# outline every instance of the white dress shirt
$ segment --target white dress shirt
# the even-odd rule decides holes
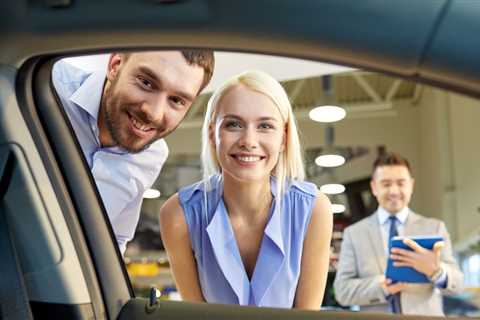
[[[389,253],[388,251],[389,245],[388,243],[390,226],[390,222],[389,218],[391,214],[383,208],[379,207],[377,211],[379,223],[381,227],[381,233],[385,251],[387,257]],[[398,236],[404,236],[405,223],[407,219],[409,212],[409,208],[405,207],[397,213],[395,214],[397,221],[396,225]]]
[[[77,137],[102,199],[114,231],[120,249],[123,255],[127,242],[133,238],[140,214],[140,210],[144,191],[152,186],[160,171],[168,155],[168,147],[163,139],[157,141],[140,153],[129,153],[118,147],[103,148],[100,144],[99,137],[98,118],[99,108],[106,76],[106,69],[94,72],[87,72],[77,68],[63,61],[59,61],[54,66],[52,72],[52,81]]]

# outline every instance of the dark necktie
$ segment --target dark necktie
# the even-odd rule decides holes
[[[400,292],[393,295],[390,295],[388,298],[389,303],[392,313],[401,313],[401,309]],[[388,249],[388,253],[390,256],[390,243],[392,238],[396,236],[398,236],[397,225],[398,219],[394,216],[389,216],[390,226],[389,230]]]
[[[389,216],[389,218],[388,218],[390,222],[388,245],[390,250],[390,242],[393,237],[398,236],[397,226],[396,226],[398,219],[396,216]]]

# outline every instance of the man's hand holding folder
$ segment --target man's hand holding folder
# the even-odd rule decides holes
[[[381,285],[384,292],[385,296],[395,295],[396,293],[400,292],[406,288],[408,287],[408,283],[404,282],[400,282],[392,283],[391,279],[386,278]]]
[[[390,258],[394,260],[393,266],[398,267],[403,267],[401,266],[411,267],[424,274],[429,278],[430,278],[437,272],[440,267],[440,254],[444,244],[443,240],[436,242],[431,250],[424,248],[412,239],[407,238],[402,241],[414,251],[411,251],[394,247],[391,250]]]
[[[392,282],[417,282],[415,283],[428,282],[433,277],[441,271],[440,256],[444,243],[442,238],[434,237],[412,237],[412,238],[402,238],[403,248],[398,239],[392,239],[392,244],[387,269],[386,277],[391,278]],[[425,276],[420,276],[411,269],[409,274],[408,268],[412,268]],[[415,238],[418,242],[414,241]]]

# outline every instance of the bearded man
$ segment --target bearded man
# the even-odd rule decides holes
[[[209,82],[213,74],[214,62],[213,52],[204,50],[189,50],[185,51],[158,51],[111,54],[105,71],[89,72],[79,69],[64,61],[57,62],[52,71],[52,81],[57,95],[67,114],[97,186],[107,212],[121,252],[125,252],[126,244],[133,238],[138,221],[144,191],[150,188],[156,179],[168,155],[168,147],[163,138],[176,129],[189,110],[195,99]]]

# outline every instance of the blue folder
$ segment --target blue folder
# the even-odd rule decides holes
[[[393,260],[389,257],[387,261],[386,275],[385,276],[395,282],[422,283],[429,283],[430,281],[427,276],[421,273],[410,267],[397,267],[393,266]],[[432,250],[435,243],[439,241],[444,241],[443,237],[439,236],[421,236],[401,237],[397,236],[392,238],[390,244],[390,248],[395,247],[412,251],[414,251],[409,247],[402,242],[406,238],[413,240],[421,246],[427,249]]]

